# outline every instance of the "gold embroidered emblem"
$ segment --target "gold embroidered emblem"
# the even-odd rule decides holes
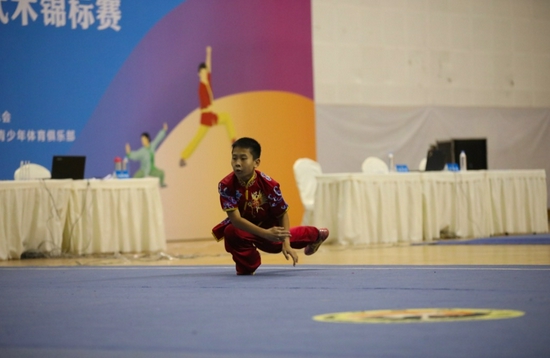
[[[256,191],[256,192],[251,193],[251,199],[247,204],[251,209],[252,213],[255,214],[259,212],[261,210],[265,210],[260,206],[266,202],[264,197],[260,191]]]

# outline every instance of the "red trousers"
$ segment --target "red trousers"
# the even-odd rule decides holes
[[[232,255],[233,259],[236,264],[236,270],[238,275],[246,275],[254,273],[257,268],[261,265],[261,258],[258,249],[268,253],[281,253],[282,249],[282,243],[278,242],[272,242],[236,228],[231,223],[224,229],[224,236],[225,250]],[[290,229],[291,234],[290,241],[291,247],[295,249],[301,249],[317,240],[319,232],[316,227],[308,226],[298,226]]]

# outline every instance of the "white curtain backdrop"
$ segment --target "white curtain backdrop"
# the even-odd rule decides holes
[[[394,164],[406,164],[411,169],[417,169],[421,159],[425,157],[430,145],[439,140],[479,138],[487,138],[488,169],[545,169],[548,176],[550,172],[550,108],[525,108],[521,109],[499,108],[431,107],[380,107],[345,105],[323,105],[317,104],[316,112],[317,159],[324,173],[360,172],[362,162],[369,156],[376,156],[386,161],[389,153],[394,153]],[[547,181],[548,192],[547,203],[550,208],[550,188]]]

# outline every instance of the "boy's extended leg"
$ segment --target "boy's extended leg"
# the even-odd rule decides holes
[[[325,241],[328,236],[328,230],[323,228],[321,229],[311,226],[298,226],[296,227],[290,228],[291,235],[290,242],[292,248],[297,249],[301,249],[305,248],[305,255],[311,255],[316,252],[320,245]],[[282,243],[274,243],[263,240],[255,240],[255,246],[261,250],[270,253],[280,253],[282,250]]]
[[[304,252],[307,256],[312,255],[317,251],[323,242],[327,239],[328,235],[328,229],[322,228],[323,229],[318,229],[312,226],[297,226],[290,229],[290,246],[294,249],[300,249],[305,248]]]
[[[311,255],[315,253],[321,245],[327,238],[329,234],[328,229],[324,228],[317,229],[316,227],[308,226],[299,226],[290,229],[291,233],[291,237],[290,240],[292,248],[298,249],[305,248],[304,252],[306,256],[307,255]]]
[[[297,249],[301,249],[306,247],[307,245],[312,244],[317,240],[319,235],[319,231],[316,227],[310,226],[298,226],[290,229],[291,235],[290,242],[292,248]]]
[[[254,236],[242,230],[236,228],[230,224],[224,229],[224,243],[226,251],[231,254],[236,265],[237,275],[252,275],[261,264],[261,258],[259,253],[254,244]]]

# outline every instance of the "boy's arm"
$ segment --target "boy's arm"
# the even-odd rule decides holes
[[[241,217],[239,210],[232,210],[226,212],[232,224],[237,228],[243,230],[252,234],[263,238],[269,241],[276,242],[281,242],[288,238],[290,235],[288,228],[278,226],[267,229],[262,228],[252,223],[246,219]]]
[[[290,255],[290,258],[291,256],[293,262],[293,266],[295,266],[298,261],[298,256],[296,252],[291,248],[290,243],[290,234],[284,240],[282,246],[282,252],[284,256],[288,261]],[[280,218],[279,221],[281,227],[283,227],[290,233],[290,222],[288,212],[287,210]]]

